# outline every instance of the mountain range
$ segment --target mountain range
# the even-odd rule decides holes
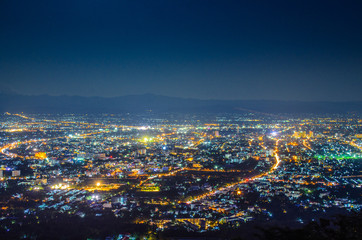
[[[192,113],[199,112],[222,113],[252,112],[269,113],[362,113],[362,101],[346,102],[326,102],[322,101],[316,102],[292,101],[266,100],[207,100],[171,97],[151,94],[135,95],[131,95],[116,97],[103,97],[63,96],[57,96],[41,95],[35,96],[23,95],[12,93],[0,93],[0,112],[48,113],[124,113],[128,112],[135,113],[139,113],[152,110],[154,112],[169,112]]]

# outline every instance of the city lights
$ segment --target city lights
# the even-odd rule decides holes
[[[362,155],[361,151],[362,141],[345,121],[328,118],[295,119],[290,122],[274,119],[244,115],[234,115],[220,119],[216,117],[209,123],[210,119],[200,114],[196,125],[166,119],[160,124],[161,119],[149,118],[150,127],[125,125],[117,120],[109,120],[107,116],[99,116],[99,123],[85,123],[81,114],[51,119],[31,118],[31,126],[26,117],[9,114],[5,116],[25,119],[23,123],[9,123],[9,127],[14,128],[14,124],[26,132],[26,136],[17,139],[7,138],[1,147],[2,158],[0,187],[7,189],[12,180],[34,194],[34,208],[37,213],[57,214],[62,213],[75,214],[83,219],[93,216],[101,218],[105,214],[111,214],[117,218],[144,224],[162,231],[172,227],[185,228],[189,231],[214,231],[223,226],[237,228],[240,224],[261,219],[278,221],[278,215],[294,224],[305,224],[311,217],[337,208],[347,213],[361,209],[362,203],[356,194],[362,187],[360,176]],[[18,201],[28,201],[27,193],[19,191],[15,196]],[[304,212],[295,215],[292,209],[302,208]],[[18,134],[5,128],[3,134]],[[273,201],[282,201],[283,205],[273,206]],[[342,134],[336,134],[333,128],[338,129]],[[349,189],[350,195],[346,196],[345,188]],[[116,127],[122,131],[109,131]],[[48,132],[36,131],[37,127]]]

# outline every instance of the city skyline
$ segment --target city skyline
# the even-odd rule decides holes
[[[297,234],[299,239],[328,239],[332,236],[342,236],[341,239],[359,239],[362,207],[361,191],[362,147],[361,117],[354,114],[306,114],[212,113],[181,114],[165,113],[73,114],[48,113],[28,114],[6,112],[0,115],[1,128],[0,135],[0,216],[0,239],[53,239],[57,237],[61,239],[182,239],[189,237],[196,239],[290,239],[290,234]]]
[[[0,4],[0,239],[63,240],[224,240],[301,240],[362,239],[362,1],[355,0],[253,1],[227,0],[64,0],[2,0]]]

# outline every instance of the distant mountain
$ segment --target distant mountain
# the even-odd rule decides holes
[[[108,98],[102,97],[61,96],[54,96],[44,95],[34,96],[20,95],[12,93],[0,93],[0,112],[46,113],[113,113],[136,112],[143,112],[151,110],[154,112],[182,112],[186,113],[203,112],[211,112],[215,113],[228,112],[250,112],[273,113],[352,113],[350,112],[362,113],[362,102],[313,102],[291,101],[261,100],[206,100],[179,98],[148,94],[140,95],[132,95]]]

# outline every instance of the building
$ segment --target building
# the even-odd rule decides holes
[[[137,151],[139,155],[145,155],[146,153],[146,149],[144,148],[140,149],[137,150]]]
[[[106,158],[106,157],[105,153],[98,153],[100,154],[95,154],[94,157],[95,160],[105,160]]]
[[[12,172],[12,177],[19,177],[21,175],[21,171],[19,170],[15,170],[13,171]]]

